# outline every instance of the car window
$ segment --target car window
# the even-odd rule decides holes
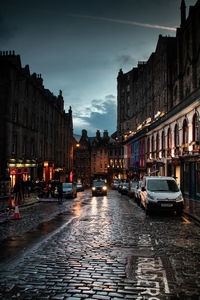
[[[155,180],[151,179],[153,180],[148,180],[147,185],[147,189],[150,191],[155,191],[160,192],[158,191],[169,192],[178,192],[179,190],[179,189],[175,181],[168,179],[170,180],[157,179]]]
[[[95,185],[93,186],[101,187],[105,185],[105,182],[103,181],[97,181],[93,183]]]
[[[62,184],[63,188],[71,188],[72,187],[72,183],[64,183]]]

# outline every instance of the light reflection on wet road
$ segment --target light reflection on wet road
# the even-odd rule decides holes
[[[12,265],[4,272],[0,272],[0,295],[16,296],[16,290],[23,299],[39,299],[43,297],[51,299],[67,299],[71,297],[79,299],[132,299],[167,300],[170,296],[174,299],[197,300],[200,293],[200,255],[199,251],[200,245],[200,234],[197,226],[183,218],[170,214],[146,216],[144,212],[136,203],[125,196],[121,196],[117,191],[109,191],[106,197],[91,197],[91,191],[85,191],[72,201],[71,209],[68,215],[64,213],[53,220],[41,225],[37,229],[22,236],[17,240],[13,240],[13,244],[23,248],[24,241],[28,235],[35,248],[26,253],[22,259],[16,260],[17,270]]]

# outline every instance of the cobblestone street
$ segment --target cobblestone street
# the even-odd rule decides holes
[[[69,216],[63,224],[36,243],[15,259],[6,263],[1,263],[0,280],[0,299],[7,299],[115,299],[148,299],[152,300],[161,299],[199,300],[200,290],[200,234],[199,227],[192,222],[182,217],[178,217],[172,214],[146,216],[143,210],[132,200],[125,196],[121,196],[117,191],[109,191],[107,197],[92,197],[89,190],[79,194],[78,198],[68,202]]]

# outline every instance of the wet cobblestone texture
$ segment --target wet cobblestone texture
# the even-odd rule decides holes
[[[109,191],[108,197],[94,197],[84,192],[83,196],[88,198],[83,207],[77,200],[74,208],[74,217],[58,229],[13,262],[1,266],[0,277],[0,299],[106,299],[132,299],[143,300],[147,299],[154,300],[160,299],[173,300],[200,300],[200,231],[198,226],[191,222],[186,222],[183,218],[172,215],[152,216],[146,216],[142,209],[133,201],[115,191]]]

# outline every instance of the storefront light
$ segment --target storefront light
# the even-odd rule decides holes
[[[24,167],[24,164],[20,163],[18,163],[17,162],[16,167],[20,168]]]
[[[16,164],[13,164],[11,163],[7,165],[11,168],[14,167],[16,167]]]

